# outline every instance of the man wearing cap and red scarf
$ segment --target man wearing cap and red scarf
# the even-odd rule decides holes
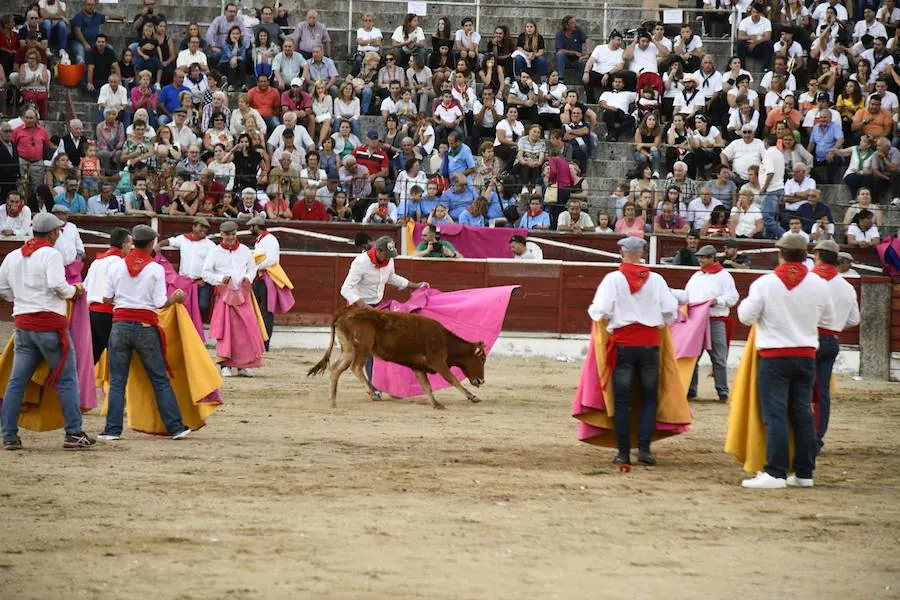
[[[824,318],[818,326],[819,344],[816,354],[816,401],[814,405],[814,412],[818,454],[824,445],[824,436],[827,430],[830,414],[830,384],[834,364],[840,349],[837,336],[845,329],[857,326],[860,320],[860,315],[856,291],[843,277],[839,277],[838,264],[840,248],[834,240],[822,240],[815,247],[815,265],[813,272],[826,281],[834,311],[830,318]]]
[[[349,305],[375,308],[382,302],[385,286],[389,283],[399,289],[418,289],[426,284],[422,282],[411,282],[407,279],[396,274],[393,260],[398,254],[394,240],[386,235],[376,239],[374,246],[357,256],[352,262],[348,273],[341,288],[341,294]],[[373,357],[369,356],[365,366],[367,377],[371,385],[372,379]],[[380,392],[376,390],[374,394],[380,398]]]
[[[268,231],[265,219],[261,216],[257,216],[246,222],[256,237],[253,252],[258,274],[252,285],[252,289],[258,304],[266,330],[265,348],[268,352],[274,325],[274,314],[286,314],[294,306],[293,285],[280,265],[280,244],[277,238]]]
[[[95,366],[103,352],[107,348],[113,321],[113,306],[103,302],[110,269],[115,264],[123,260],[128,254],[132,247],[132,239],[130,230],[122,228],[116,228],[110,234],[110,247],[105,251],[98,253],[88,270],[84,283],[90,315],[90,322],[93,346],[93,358]]]
[[[82,431],[82,418],[79,403],[75,356],[66,318],[67,301],[81,297],[84,292],[82,284],[71,285],[67,283],[61,254],[53,247],[64,224],[51,213],[39,213],[32,222],[34,237],[6,257],[0,267],[0,297],[13,303],[13,315],[15,323],[15,346],[12,368],[3,398],[2,413],[3,447],[8,450],[18,450],[23,447],[18,434],[18,422],[27,386],[40,362],[46,359],[52,371],[44,384],[46,389],[55,387],[63,413],[66,433],[63,445],[64,449],[84,449],[93,446],[95,442]]]
[[[622,261],[618,270],[606,275],[598,287],[588,313],[594,321],[606,320],[610,335],[607,347],[607,370],[611,370],[614,399],[614,423],[618,453],[612,463],[619,465],[631,465],[631,398],[635,374],[640,382],[641,409],[638,418],[638,461],[651,466],[657,462],[651,452],[650,443],[656,428],[657,407],[660,372],[660,327],[675,320],[678,309],[677,301],[663,278],[641,263],[645,241],[630,235],[618,242],[622,252]]]
[[[776,243],[779,250],[779,264],[773,273],[762,276],[751,284],[748,295],[738,307],[738,318],[746,325],[755,325],[755,347],[758,352],[757,392],[762,420],[765,424],[765,467],[755,477],[742,481],[742,487],[754,489],[779,489],[787,486],[812,487],[816,453],[816,441],[811,405],[816,375],[815,359],[819,343],[818,327],[820,323],[830,323],[834,317],[829,284],[817,274],[809,273],[805,263],[808,242],[798,234],[787,234]],[[789,476],[791,431],[793,435],[795,473]]]
[[[178,290],[167,297],[164,267],[153,260],[151,252],[158,233],[147,225],[137,225],[132,229],[133,249],[126,257],[110,267],[103,301],[114,306],[113,321],[108,347],[110,383],[106,424],[98,439],[110,441],[121,439],[123,424],[126,387],[133,353],[137,353],[153,387],[160,417],[173,440],[181,440],[192,432],[182,423],[181,415],[169,377],[171,372],[166,361],[166,337],[159,323],[159,309],[184,301],[184,291]]]

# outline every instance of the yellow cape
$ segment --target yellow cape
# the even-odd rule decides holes
[[[670,329],[663,326],[660,330],[660,371],[658,393],[657,422],[688,426],[693,420],[686,394],[697,358],[675,359],[675,348]],[[579,420],[589,425],[608,430],[608,434],[597,436],[583,441],[596,445],[615,447],[616,443],[614,431],[614,395],[611,377],[604,390],[605,411],[595,411],[577,415]],[[593,323],[597,370],[601,378],[605,377],[606,369],[606,346],[609,335],[606,321]],[[631,435],[633,444],[637,444],[637,427],[640,402],[640,393],[635,385],[632,397],[632,422]],[[654,440],[675,435],[681,431],[657,430],[653,436]]]
[[[265,270],[270,276],[275,284],[280,288],[294,289],[293,285],[286,273],[281,266],[279,262],[265,269]],[[260,251],[253,254],[256,264],[259,264],[265,257],[267,253]]]
[[[205,423],[206,418],[213,414],[221,401],[207,398],[222,386],[222,379],[219,371],[198,334],[186,308],[178,303],[160,310],[159,322],[166,335],[166,359],[174,374],[170,379],[181,414],[182,422],[192,430],[200,429]],[[166,434],[167,430],[159,415],[152,385],[140,360],[135,353],[131,361],[126,390],[127,425],[131,429],[148,433]],[[105,352],[96,366],[97,383],[108,393],[109,387],[108,361]],[[106,414],[106,399],[101,408],[101,414]]]
[[[415,222],[411,220],[406,222],[406,224],[403,230],[407,247],[407,255],[411,256],[414,254],[416,247],[414,240]]]

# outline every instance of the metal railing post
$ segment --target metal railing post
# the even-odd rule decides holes
[[[353,18],[353,0],[349,0],[348,5],[347,28],[347,48],[348,56],[352,56],[352,40]]]
[[[601,38],[600,43],[604,43],[608,35],[607,31],[608,25],[607,19],[608,11],[608,3],[604,1],[603,8],[602,26],[601,33]]]
[[[475,31],[479,32],[481,31],[480,26],[480,16],[481,0],[475,0]]]
[[[737,54],[737,39],[740,17],[740,9],[736,6],[733,8],[731,34],[732,51],[732,55]],[[746,68],[746,65],[743,66]]]

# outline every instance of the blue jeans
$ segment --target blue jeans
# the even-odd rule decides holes
[[[72,64],[81,64],[85,62],[86,50],[85,46],[77,39],[73,39],[71,43],[71,49],[73,54],[72,59]]]
[[[373,95],[373,91],[372,87],[367,86],[362,88],[361,93],[361,114],[364,115],[368,114],[370,108]]]
[[[212,287],[205,283],[201,285],[198,285],[197,292],[199,308],[201,315],[205,316],[208,312],[211,300],[212,292]]]
[[[812,478],[815,466],[816,446],[811,404],[816,371],[814,358],[780,357],[776,358],[759,358],[758,384],[761,417],[766,426],[766,459],[765,472],[774,477],[784,479],[790,469],[789,427],[793,430],[794,450],[794,467],[798,478]]]
[[[123,427],[125,392],[133,352],[137,353],[143,364],[154,390],[160,415],[168,431],[173,435],[185,430],[172,386],[167,375],[159,334],[154,327],[134,322],[120,322],[113,323],[109,341],[108,352],[110,375],[110,385],[107,417],[104,434],[121,435]]]
[[[650,150],[650,164],[653,171],[659,173],[661,169],[662,155],[658,149],[654,150]],[[648,161],[646,155],[640,152],[634,152],[634,160],[638,163],[642,163],[646,164]]]
[[[778,221],[777,216],[779,206],[783,198],[784,194],[783,190],[778,190],[773,192],[767,193],[762,196],[760,210],[761,210],[764,224],[763,236],[767,239],[780,239],[785,232]]]
[[[517,79],[522,71],[528,71],[541,77],[546,77],[548,73],[548,62],[545,56],[536,57],[532,62],[530,70],[524,57],[518,56],[514,60],[514,76]],[[564,75],[560,72],[560,78]]]
[[[40,26],[41,32],[44,39],[48,40],[48,45],[52,42],[55,33],[58,49],[66,49],[68,45],[69,30],[66,24],[63,20],[52,21],[47,19],[41,21]]]
[[[152,56],[148,59],[144,59],[141,55],[134,51],[133,58],[133,62],[137,73],[143,70],[147,70],[153,73],[161,69],[162,65],[158,57],[156,56]]]
[[[583,67],[587,61],[582,59],[577,59],[564,54],[561,52],[556,52],[556,70],[559,72],[560,82],[565,80],[566,71],[569,65],[574,65],[573,68],[578,67],[578,72],[579,74],[578,81],[581,82],[581,72],[583,71]]]
[[[629,454],[631,446],[631,408],[633,379],[636,375],[639,379],[641,404],[638,419],[638,448],[649,452],[652,437],[655,430],[658,398],[659,368],[659,348],[655,346],[626,346],[618,345],[616,365],[612,375],[614,394],[614,422],[618,453]]]
[[[830,416],[830,381],[835,361],[839,353],[839,344],[837,338],[831,335],[819,335],[819,346],[816,353],[816,385],[818,392],[818,419],[816,424],[817,454],[824,445],[824,437],[827,430]]]
[[[729,393],[727,375],[727,355],[728,347],[725,322],[710,319],[711,349],[707,350],[712,363],[716,391],[719,399],[727,399]],[[688,393],[689,398],[697,396],[699,357],[698,355],[698,363],[695,367]]]
[[[3,399],[2,412],[2,431],[4,441],[16,441],[18,433],[18,419],[26,387],[40,361],[45,360],[54,370],[60,359],[61,347],[57,334],[53,332],[35,332],[16,328],[15,334],[13,367]],[[56,385],[65,421],[65,430],[67,434],[76,434],[82,432],[82,422],[74,346],[69,336],[70,349],[63,369]]]

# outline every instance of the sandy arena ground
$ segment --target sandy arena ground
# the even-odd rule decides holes
[[[4,598],[479,598],[748,598],[880,599],[897,597],[900,586],[900,457],[898,385],[842,381],[814,490],[742,491],[740,466],[722,451],[727,407],[713,402],[696,402],[694,432],[656,445],[660,465],[620,476],[611,467],[612,451],[578,444],[569,408],[581,365],[491,357],[481,404],[471,405],[452,389],[437,394],[449,410],[434,411],[422,400],[371,403],[351,375],[343,378],[338,410],[328,409],[326,380],[304,378],[319,352],[272,353],[256,378],[226,380],[226,404],[202,431],[182,443],[129,432],[125,440],[82,453],[63,452],[61,432],[22,435],[27,451],[0,455],[0,521],[5,529],[0,549],[0,589]],[[100,416],[88,415],[84,427],[94,435],[102,428]],[[711,380],[703,377],[703,396],[712,397]]]

